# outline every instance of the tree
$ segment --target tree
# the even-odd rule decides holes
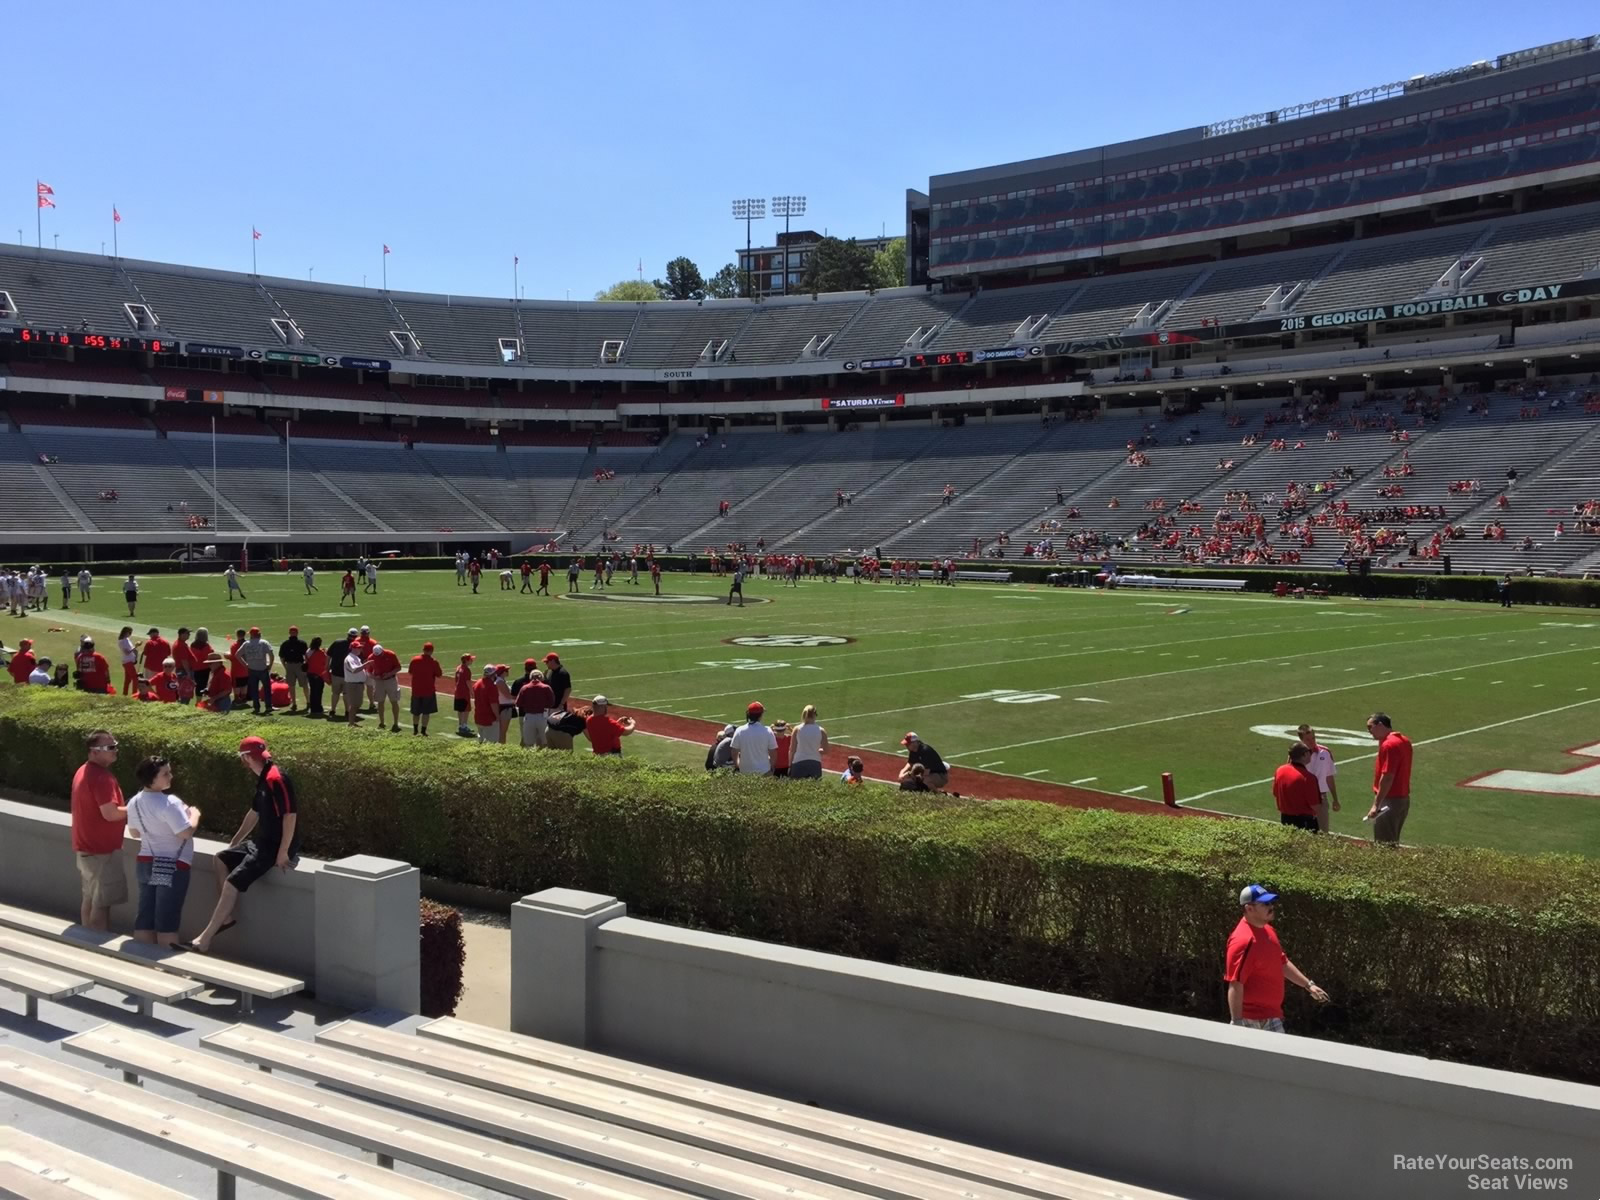
[[[595,295],[595,301],[636,302],[650,302],[664,299],[656,284],[638,279],[629,279],[620,281]]]
[[[744,294],[742,274],[734,263],[728,263],[709,279],[705,281],[705,292],[708,297],[719,299],[735,298]]]
[[[906,286],[906,244],[903,236],[891,240],[884,248],[872,256],[872,274],[874,286],[880,289]]]
[[[802,282],[803,290],[816,293],[866,290],[874,286],[872,254],[853,239],[843,240],[825,236],[814,246]]]
[[[696,264],[686,256],[680,256],[667,263],[665,281],[655,280],[655,286],[663,298],[671,300],[699,300],[706,296],[706,287],[700,271]]]

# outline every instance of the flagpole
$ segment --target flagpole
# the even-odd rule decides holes
[[[513,300],[515,301],[519,294],[519,256],[514,256],[514,275]]]
[[[42,210],[43,206],[40,202],[42,199],[42,192],[36,195],[36,223],[37,249],[42,250]],[[40,182],[36,181],[36,192]]]
[[[117,210],[114,203],[113,208],[114,219],[113,220],[113,235],[114,259],[120,259],[118,240],[118,229]]]
[[[383,290],[387,293],[387,261],[388,253],[387,248],[385,245],[383,254],[381,255],[383,271],[382,273],[383,285]]]

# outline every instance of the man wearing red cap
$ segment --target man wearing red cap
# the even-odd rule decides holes
[[[777,748],[776,736],[771,729],[763,723],[764,707],[760,702],[752,702],[747,708],[747,723],[733,734],[731,748],[735,773],[755,775],[770,775]]]
[[[460,663],[453,676],[454,685],[453,706],[458,722],[458,737],[475,737],[468,725],[467,716],[472,704],[473,670],[471,664],[476,657],[470,653],[462,653]]]
[[[435,647],[431,641],[423,644],[420,654],[411,658],[408,669],[411,696],[410,705],[414,736],[427,736],[429,719],[437,710],[437,682],[442,675],[442,668],[433,655]]]
[[[949,779],[949,767],[935,749],[921,740],[915,732],[908,732],[902,739],[901,744],[907,748],[908,760],[899,773],[899,779],[904,780],[912,775],[911,767],[920,763],[925,769],[923,780],[931,791],[940,791],[947,786]]]
[[[18,650],[12,658],[7,668],[16,685],[27,685],[29,676],[36,666],[37,659],[32,650],[33,640],[25,638],[20,641]]]
[[[293,786],[287,775],[272,761],[268,745],[261,737],[246,737],[239,745],[239,760],[257,779],[252,805],[228,847],[214,856],[221,891],[214,911],[204,931],[196,938],[192,948],[202,953],[208,953],[216,936],[236,923],[234,916],[239,896],[274,867],[287,872],[298,858],[298,816]]]

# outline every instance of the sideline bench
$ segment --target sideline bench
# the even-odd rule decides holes
[[[694,1195],[765,1200],[815,1200],[819,1198],[854,1198],[860,1195],[723,1154],[691,1149],[669,1140],[570,1113],[534,1107],[504,1094],[427,1075],[423,1072],[247,1026],[238,1026],[202,1038],[202,1046],[269,1070],[288,1070],[323,1086],[315,1094],[325,1099],[332,1090],[393,1105],[400,1109],[610,1170],[652,1184],[681,1188]],[[246,1077],[261,1078],[244,1067]]]
[[[628,1089],[347,1020],[318,1032],[317,1043],[343,1047],[457,1082],[484,1087],[532,1103],[560,1109],[797,1174],[837,1187],[895,1200],[970,1200],[974,1193],[971,1183],[934,1168],[900,1161],[867,1150],[780,1131],[743,1118],[726,1117]],[[1023,1194],[1011,1188],[991,1187],[979,1195],[1016,1198]],[[1069,1199],[1084,1194],[1058,1191],[1041,1194]]]
[[[93,1158],[7,1126],[0,1126],[0,1195],[20,1197],[24,1200],[68,1200],[74,1196],[97,1200],[190,1200],[185,1194]]]
[[[126,936],[102,934],[67,920],[7,905],[0,905],[0,927],[53,940],[103,954],[136,960],[149,967],[197,981],[209,987],[229,989],[238,993],[240,1013],[251,1014],[256,998],[276,999],[305,990],[305,981],[196,953],[143,943]]]
[[[271,1189],[319,1200],[459,1200],[453,1191],[302,1142],[264,1131],[256,1124],[243,1122],[37,1055],[0,1046],[0,1090],[90,1124],[172,1152],[217,1171],[217,1200],[235,1200],[237,1178],[249,1179]]]
[[[0,953],[69,972],[136,998],[141,1016],[151,1017],[155,1002],[171,1004],[193,997],[202,989],[200,983],[148,967],[128,962],[85,948],[26,934],[10,929],[0,929]]]
[[[25,1017],[32,1022],[38,1020],[38,1003],[40,999],[55,1001],[81,993],[95,985],[92,980],[47,966],[0,953],[0,986],[20,993],[25,997]]]
[[[1241,591],[1245,588],[1245,579],[1214,579],[1183,576],[1117,575],[1114,581],[1115,587],[1143,588],[1162,590]]]
[[[936,1168],[978,1183],[1007,1187],[1039,1196],[1128,1200],[1151,1200],[1165,1195],[1085,1173],[717,1083],[554,1042],[449,1018],[436,1018],[418,1027],[417,1035],[528,1064],[627,1087],[634,1091],[842,1145],[868,1150],[904,1162]]]

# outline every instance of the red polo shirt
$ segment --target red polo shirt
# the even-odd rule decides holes
[[[1395,798],[1408,798],[1413,754],[1412,743],[1403,735],[1391,731],[1380,744],[1375,766],[1374,781],[1375,795],[1383,775],[1393,770],[1395,777],[1388,796]]]
[[[586,719],[585,733],[596,755],[620,752],[623,727],[618,720],[608,715],[592,714]]]
[[[1314,816],[1317,805],[1321,803],[1320,791],[1316,778],[1305,769],[1292,763],[1285,763],[1277,768],[1273,781],[1273,793],[1277,808],[1281,814],[1293,816]]]
[[[437,680],[443,675],[442,668],[436,659],[428,655],[420,654],[411,658],[408,669],[411,691],[414,698],[436,696]]]
[[[454,673],[454,699],[461,701],[469,701],[472,697],[472,667],[463,663]]]
[[[177,670],[181,672],[185,671],[193,673],[196,662],[188,641],[180,639],[172,644],[170,653],[174,659]]]
[[[171,645],[164,639],[156,635],[150,638],[143,646],[140,660],[147,672],[152,674],[159,673],[162,669],[165,658],[171,655]]]
[[[15,683],[22,685],[27,685],[29,675],[36,667],[36,657],[31,650],[24,650],[16,653],[12,658],[7,668]]]
[[[480,678],[472,688],[475,724],[485,727],[499,724],[499,694],[497,685],[489,678]]]
[[[115,777],[109,770],[94,764],[85,763],[78,768],[71,785],[71,836],[74,852],[103,856],[121,848],[126,828],[124,821],[107,821],[100,811],[103,804],[124,805],[123,792]]]
[[[1285,983],[1283,968],[1288,959],[1271,924],[1253,928],[1242,916],[1227,943],[1224,981],[1231,983],[1238,981],[1244,984],[1243,1018],[1259,1020],[1281,1017]]]
[[[370,677],[383,678],[398,674],[401,665],[398,656],[392,651],[386,648],[379,653],[372,654],[365,665]]]

